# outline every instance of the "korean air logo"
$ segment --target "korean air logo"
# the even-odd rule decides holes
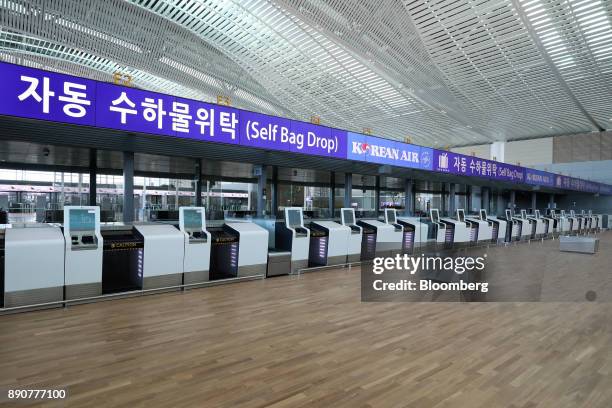
[[[447,153],[443,153],[438,156],[438,168],[441,169],[448,169],[448,157]]]
[[[352,144],[352,153],[361,155],[367,153],[371,146],[366,143],[357,142],[353,141]]]
[[[420,159],[422,166],[427,167],[429,167],[431,164],[431,155],[429,151],[422,151],[420,157]]]

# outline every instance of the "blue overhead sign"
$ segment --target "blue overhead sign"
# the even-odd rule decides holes
[[[609,194],[611,187],[601,184],[488,160],[437,150],[430,148],[278,117],[122,86],[6,63],[0,63],[0,74],[2,78],[2,97],[0,101],[0,114],[18,117],[144,133],[216,143],[231,144],[255,148],[358,161],[490,179]]]

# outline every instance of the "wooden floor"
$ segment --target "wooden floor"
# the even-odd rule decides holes
[[[283,277],[174,293],[142,297],[15,315],[0,316],[0,387],[37,388],[67,388],[69,400],[43,406],[102,407],[393,407],[612,407],[612,303],[499,303],[477,304],[441,303],[360,303],[359,268],[308,273],[300,277]],[[597,257],[608,256],[612,262],[608,239]],[[530,247],[522,246],[507,251],[525,251]],[[561,262],[571,269],[571,262]]]

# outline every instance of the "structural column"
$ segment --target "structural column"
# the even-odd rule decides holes
[[[472,206],[473,200],[472,193],[473,195],[473,190],[472,186],[468,185],[466,185],[466,207],[465,211],[468,215],[472,210]]]
[[[95,206],[97,199],[97,149],[90,149],[89,154],[89,199],[88,201],[90,206]]]
[[[379,216],[380,212],[380,202],[381,204],[380,195],[380,176],[376,176],[375,185],[375,213],[377,217]]]
[[[485,187],[482,187],[481,192],[482,206],[487,212],[488,215],[490,208],[490,192],[489,188]]]
[[[555,205],[555,196],[554,194],[550,194],[549,199],[549,207],[550,209],[554,209]]]
[[[194,172],[195,172],[194,178],[195,184],[195,204],[198,208],[202,206],[202,159],[196,159],[195,164]]]
[[[345,173],[344,192],[344,206],[345,208],[349,208],[351,207],[352,195],[352,173]]]
[[[413,214],[414,208],[414,181],[410,179],[404,179],[404,188],[405,202],[404,215],[409,216]]]
[[[335,195],[335,172],[331,171],[333,172],[330,172],[330,190],[328,206],[329,210],[330,216],[332,219],[334,217]]]
[[[134,152],[123,152],[123,222],[128,223],[134,221]]]
[[[504,203],[503,196],[499,191],[497,194],[497,214],[499,215],[503,215],[504,213]]]
[[[279,194],[278,187],[278,166],[272,166],[272,172],[271,193],[270,191],[271,197],[271,212],[270,212],[272,216],[276,217],[278,210],[278,198]]]
[[[535,210],[537,209],[537,194],[534,190],[531,194],[531,205],[532,213],[535,214]]]
[[[265,214],[265,206],[266,202],[265,197],[265,192],[267,180],[267,168],[265,165],[261,165],[256,168],[258,180],[257,191],[257,217],[263,217]]]
[[[448,210],[449,216],[452,216],[455,211],[455,199],[456,187],[455,183],[450,183],[449,185],[448,206]]]
[[[448,208],[448,195],[446,192],[446,184],[442,182],[441,189],[442,187],[441,197],[442,195],[441,204],[442,208],[440,210],[440,215],[445,215]]]

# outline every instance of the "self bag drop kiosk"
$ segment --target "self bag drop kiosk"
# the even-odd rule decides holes
[[[64,210],[65,265],[65,298],[68,300],[101,295],[103,290],[102,283],[102,261],[104,240],[100,230],[100,211],[98,206],[66,206]],[[117,265],[116,268],[122,268],[124,265]]]
[[[513,219],[511,210],[506,208],[504,216],[490,217],[494,220],[506,223],[506,228],[504,232],[504,242],[511,242],[516,240],[520,240],[521,224]]]
[[[209,280],[209,276],[211,245],[211,234],[206,230],[205,211],[204,207],[179,207],[179,229],[184,233],[184,241],[183,284],[190,284],[204,282]]]
[[[409,251],[413,253],[415,249],[418,249],[426,246],[428,237],[429,227],[426,223],[422,222],[419,217],[413,217],[399,216],[396,221],[404,227],[404,234],[408,233],[412,230],[412,244],[411,249],[409,246]]]
[[[559,227],[558,228],[559,232],[563,233],[566,232],[571,232],[572,226],[571,220],[567,218],[565,214],[565,210],[560,210],[560,214],[558,217],[558,223]]]
[[[4,289],[0,294],[4,296],[4,307],[14,307],[61,301],[64,297],[64,238],[59,227],[47,225],[37,225],[26,227],[4,229],[4,258],[2,264],[4,271],[3,281]]]
[[[385,223],[390,225],[394,227],[395,231],[401,232],[402,236],[401,247],[401,253],[412,253],[414,248],[415,228],[411,225],[407,223],[398,222],[396,209],[387,208],[385,211]]]
[[[357,225],[356,224],[354,208],[341,208],[341,224],[351,229],[348,237],[347,254],[347,258],[346,262],[350,263],[355,262],[359,262],[361,259],[362,246],[363,228]]]
[[[250,222],[226,222],[223,227],[225,231],[237,236],[238,240],[237,277],[243,277],[260,275],[265,276],[266,272],[268,253],[268,246],[269,234],[267,230],[260,226]]]
[[[332,221],[312,221],[309,226],[310,231],[309,266],[318,266],[339,265],[347,263],[348,246],[351,233],[351,228]]]
[[[465,220],[463,210],[457,210],[457,219],[449,218],[440,218],[440,222],[446,224],[447,231],[445,232],[448,234],[452,234],[452,246],[460,247],[469,245],[470,239],[470,230]]]
[[[181,285],[183,280],[184,234],[173,226],[165,224],[151,225],[137,225],[116,224],[105,226],[102,230],[102,235],[104,239],[104,248],[102,260],[102,285],[103,293],[115,293],[146,289],[156,289]]]
[[[497,235],[495,236],[495,240],[493,240],[493,223],[487,220],[486,211],[485,211],[483,219],[482,209],[478,217],[466,217],[466,221],[472,223],[472,232],[475,228],[477,230],[474,234],[477,242],[482,243],[489,243],[497,240]]]
[[[142,235],[144,242],[143,283],[143,289],[153,289],[181,285],[183,280],[184,242],[184,234],[172,225],[166,224],[160,224],[156,225],[136,225],[134,228]]]
[[[304,225],[302,208],[298,207],[288,207],[284,209],[284,215],[285,223],[277,222],[275,228],[275,236],[276,248],[291,252],[291,273],[294,273],[308,266],[310,236],[310,232]]]
[[[532,232],[532,238],[542,238],[546,236],[547,232],[547,224],[540,216],[539,210],[535,210],[533,215],[526,217],[532,224],[533,229]]]
[[[481,209],[479,216],[480,220],[489,222],[492,228],[491,235],[491,242],[501,243],[506,241],[507,234],[509,239],[512,230],[508,231],[508,224],[506,220],[500,219],[496,217],[488,217],[486,209]]]
[[[432,224],[434,231],[434,238],[437,248],[443,247],[447,249],[452,248],[453,244],[454,234],[454,224],[447,224],[441,221],[438,209],[430,209],[430,220]]]
[[[531,236],[532,232],[532,226],[530,222],[527,218],[525,213],[522,212],[520,216],[513,215],[513,219],[516,225],[519,225],[519,234],[520,240],[529,240]]]
[[[376,234],[376,256],[391,256],[402,251],[403,232],[403,228],[392,225],[376,220],[359,220],[357,225],[364,227],[364,231],[367,228],[374,229]]]

